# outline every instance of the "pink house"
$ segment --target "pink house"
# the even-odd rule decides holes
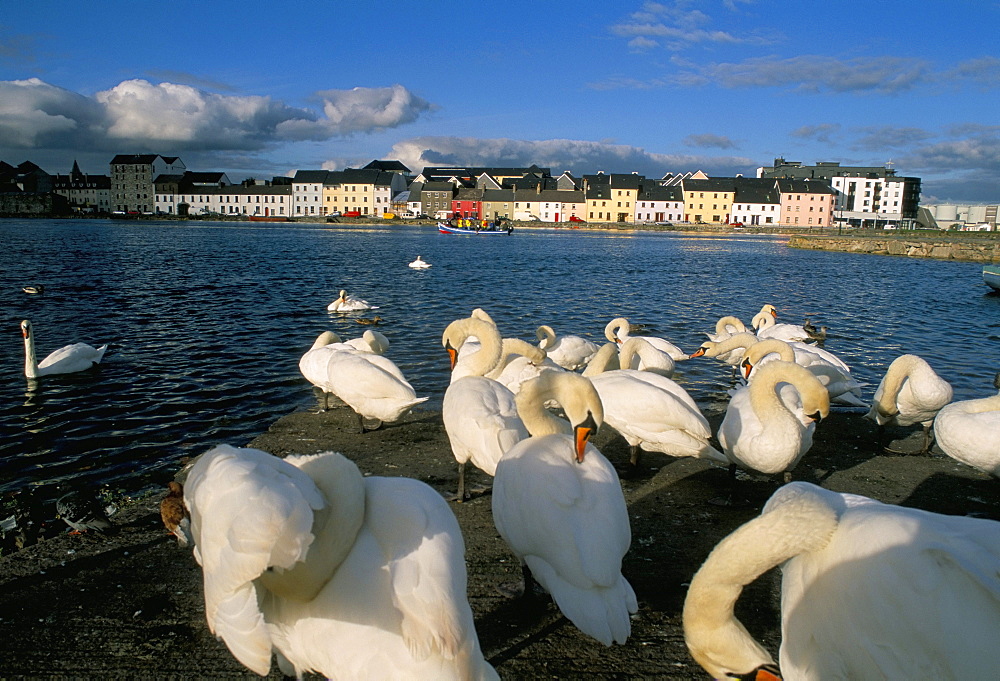
[[[832,226],[835,197],[834,191],[827,182],[795,179],[777,179],[780,196],[780,225],[810,228],[820,228]]]

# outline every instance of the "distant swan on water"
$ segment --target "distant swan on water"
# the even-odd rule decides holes
[[[366,301],[347,294],[346,290],[341,290],[338,298],[328,305],[327,310],[335,312],[346,312],[373,309],[377,309],[377,306],[372,305]]]
[[[423,260],[419,254],[416,259],[408,264],[409,268],[419,269],[423,269],[430,268],[431,264]]]

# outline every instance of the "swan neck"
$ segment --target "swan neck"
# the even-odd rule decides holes
[[[539,341],[538,347],[542,349],[546,350],[552,347],[556,340],[556,335],[551,326],[546,325],[542,325],[536,328],[536,337]]]
[[[588,377],[597,375],[606,371],[616,369],[620,367],[620,359],[616,360],[619,355],[619,351],[617,343],[609,342],[601,346],[601,347],[588,363],[581,375]]]
[[[24,335],[25,357],[25,376],[28,378],[37,378],[39,375],[34,339],[32,330],[29,328]]]
[[[882,389],[881,402],[887,406],[893,405],[889,413],[893,413],[895,409],[895,403],[903,384],[922,360],[914,355],[902,355],[894,360],[887,371],[882,382]]]
[[[588,417],[592,418],[598,427],[603,423],[603,406],[595,388],[588,378],[571,372],[548,371],[523,384],[515,399],[518,414],[529,433],[534,437],[555,434],[573,434],[573,426],[585,422]],[[556,416],[546,408],[545,403],[551,399],[560,405],[569,421]]]
[[[718,544],[692,579],[683,608],[683,623],[686,643],[693,657],[715,678],[725,678],[727,673],[744,674],[764,664],[774,664],[772,657],[747,631],[734,614],[734,607],[744,587],[768,570],[800,554],[820,549],[828,543],[838,523],[836,513],[817,493],[803,493],[794,497],[741,526]]]
[[[326,502],[323,508],[315,511],[312,532],[314,536],[304,559],[288,570],[275,570],[266,572],[259,577],[263,586],[280,597],[303,602],[313,599],[333,575],[352,549],[365,517],[365,490],[363,477],[355,464],[340,454],[330,452],[314,456],[292,457],[286,459],[310,475]]]
[[[755,365],[765,356],[772,353],[776,353],[781,361],[794,362],[795,358],[794,351],[790,345],[785,341],[774,339],[769,339],[756,342],[747,349],[746,356],[750,363]]]
[[[738,348],[745,350],[759,341],[754,334],[747,332],[743,332],[734,334],[722,341],[716,343],[706,350],[705,355],[709,357],[715,357],[732,351]]]
[[[443,336],[443,345],[459,350],[465,342],[469,336],[476,336],[480,342],[480,349],[468,357],[467,362],[467,375],[484,376],[488,373],[500,362],[502,354],[502,340],[496,326],[488,322],[474,317],[453,321],[446,329]]]

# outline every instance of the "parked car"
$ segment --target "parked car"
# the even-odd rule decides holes
[[[342,215],[340,211],[332,211],[326,215],[328,216],[326,217],[339,217]]]
[[[361,215],[360,211],[346,211],[342,213],[343,218],[344,217],[360,217]]]
[[[584,222],[586,221],[577,216],[573,215],[568,218],[569,223],[570,222]]]

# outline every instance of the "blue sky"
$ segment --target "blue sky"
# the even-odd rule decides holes
[[[748,174],[779,156],[808,163],[836,160],[847,166],[892,164],[898,173],[923,178],[923,201],[1000,202],[1000,2],[989,0],[843,0],[834,3],[749,0],[574,2],[226,2],[35,2],[7,4],[0,18],[0,159],[14,165],[29,159],[50,172],[66,173],[76,159],[85,172],[105,174],[116,153],[153,153],[181,157],[190,170],[225,170],[233,180],[291,174],[297,169],[358,167],[373,159],[400,159],[416,172],[426,165],[454,164],[516,166],[536,163],[555,172],[637,172],[650,176],[701,169],[712,175]]]

